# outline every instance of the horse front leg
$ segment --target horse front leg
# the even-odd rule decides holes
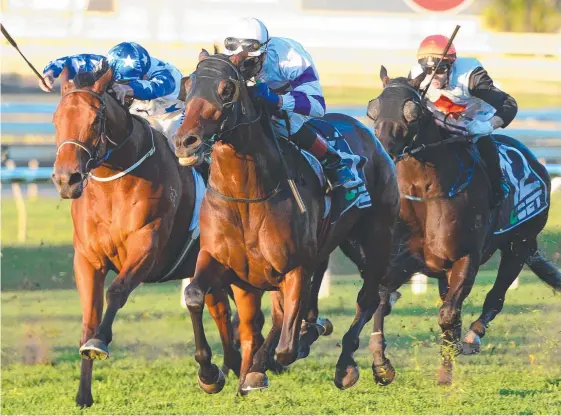
[[[191,317],[193,328],[196,347],[195,359],[199,364],[198,379],[199,385],[202,390],[209,394],[219,393],[225,385],[225,377],[223,372],[214,364],[212,364],[212,353],[205,334],[203,323],[203,314],[205,302],[205,295],[212,290],[221,290],[220,278],[227,272],[227,268],[211,256],[208,252],[203,250],[199,253],[194,277],[191,282],[185,289],[184,295],[187,307]]]
[[[442,362],[440,367],[438,379],[438,384],[450,384],[452,380],[453,361],[456,356],[461,353],[462,348],[461,339],[461,312],[462,304],[472,289],[479,265],[479,259],[472,255],[466,255],[455,262],[452,267],[448,272],[448,278],[449,288],[447,293],[440,308],[439,313],[438,321],[441,328],[441,338],[442,342],[441,349]]]
[[[100,322],[103,311],[103,289],[106,275],[106,271],[97,269],[77,250],[74,257],[74,269],[77,288],[79,293],[82,312],[82,330],[80,342],[80,346],[83,346],[87,341],[91,339]],[[92,355],[80,353],[82,357],[81,364],[81,369],[79,387],[76,399],[76,404],[81,407],[90,407],[93,403],[93,399],[91,390],[93,366]]]
[[[223,371],[226,375],[228,370],[232,370],[236,376],[240,376],[241,355],[235,345],[230,304],[226,290],[216,290],[205,295],[205,303],[219,331],[224,353],[224,364]]]
[[[149,225],[129,236],[126,243],[127,255],[117,276],[107,290],[106,297],[107,307],[101,323],[92,338],[80,348],[82,355],[88,354],[91,359],[106,359],[110,356],[108,347],[112,340],[112,325],[119,309],[124,306],[131,292],[141,283],[146,280],[153,267],[157,254],[158,238],[153,226]]]
[[[280,285],[280,289],[284,311],[283,322],[279,342],[276,349],[277,361],[281,364],[287,366],[294,362],[297,359],[299,338],[302,320],[307,312],[306,306],[308,302],[310,287],[310,272],[300,266],[286,274]]]

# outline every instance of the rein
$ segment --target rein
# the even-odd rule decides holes
[[[231,113],[235,113],[235,121],[233,126],[224,130],[221,128],[219,132],[213,136],[212,141],[215,142],[221,140],[225,134],[230,133],[242,126],[250,126],[260,121],[263,115],[263,109],[261,106],[258,113],[254,119],[247,121],[237,122],[237,112],[240,107],[242,115],[246,115],[246,109],[242,102],[239,100],[241,84],[243,82],[243,78],[238,68],[229,61],[210,56],[203,61],[217,61],[221,63],[226,63],[234,72],[236,79],[228,77],[236,86],[236,90],[231,101],[219,104],[223,109],[226,108],[232,109]],[[207,187],[207,191],[226,201],[249,204],[266,202],[276,196],[282,191],[281,186],[281,181],[278,182],[276,186],[263,197],[259,198],[237,198],[226,195],[218,191],[209,180]],[[222,126],[225,126],[229,117],[225,117]],[[211,77],[198,75],[199,78],[209,78]]]
[[[60,150],[63,146],[68,144],[77,146],[83,150],[88,154],[89,158],[86,164],[87,175],[83,175],[83,180],[90,178],[99,182],[109,182],[120,178],[128,174],[142,164],[146,159],[154,154],[156,149],[155,146],[154,137],[152,128],[148,125],[150,131],[152,144],[151,148],[144,156],[131,166],[125,170],[109,177],[97,177],[90,171],[100,166],[109,159],[110,155],[124,146],[132,136],[134,131],[134,126],[132,122],[136,117],[131,116],[131,130],[124,140],[119,145],[110,139],[106,132],[106,106],[102,96],[94,91],[86,89],[75,89],[64,94],[62,98],[74,93],[86,93],[95,97],[101,105],[96,114],[101,118],[102,127],[99,138],[91,148],[81,141],[72,139],[65,140],[58,146],[56,154],[58,156]],[[105,140],[117,147],[107,150],[105,154],[99,158],[97,157],[98,145]],[[145,120],[138,117],[144,125],[148,124]],[[88,169],[90,163],[93,163],[92,169]]]

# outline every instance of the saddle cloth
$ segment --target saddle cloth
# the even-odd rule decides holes
[[[500,207],[496,224],[494,234],[501,234],[511,230],[529,220],[545,210],[549,204],[549,200],[547,186],[543,180],[532,168],[530,164],[522,152],[517,148],[511,145],[497,141],[495,141],[499,153],[501,166],[505,179],[509,181],[511,188],[509,195]]]

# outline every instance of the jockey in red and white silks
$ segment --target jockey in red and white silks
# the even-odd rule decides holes
[[[488,168],[488,172],[493,189],[492,206],[498,206],[509,192],[509,188],[503,176],[496,147],[490,135],[495,129],[508,126],[517,114],[517,104],[513,97],[498,89],[481,63],[477,59],[471,58],[457,57],[454,45],[451,46],[438,68],[436,66],[448,42],[448,38],[441,35],[432,35],[423,40],[417,52],[418,63],[411,69],[410,78],[414,78],[424,71],[427,75],[420,88],[426,88],[434,70],[436,74],[426,94],[428,108],[432,111],[444,114],[452,125],[463,125],[471,136],[479,136],[477,147]]]

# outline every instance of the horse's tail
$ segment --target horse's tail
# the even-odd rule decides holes
[[[525,262],[528,266],[538,277],[541,280],[556,291],[561,292],[561,273],[554,264],[538,252],[540,251],[536,251],[526,259]]]

